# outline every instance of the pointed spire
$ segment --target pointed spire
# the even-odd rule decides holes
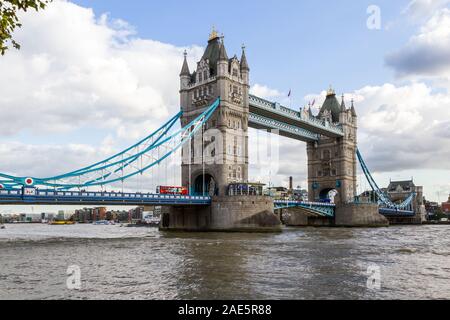
[[[190,72],[189,67],[187,61],[187,52],[185,49],[184,54],[184,60],[182,68],[180,75],[181,76],[190,76]]]
[[[352,98],[351,103],[351,108],[352,116],[357,117],[356,110],[354,106],[354,101]]]
[[[221,39],[222,39],[219,50],[219,61],[228,61],[228,57],[227,55],[225,46],[224,41],[224,37],[222,34]]]
[[[345,98],[343,93],[342,95],[341,110],[343,112],[345,112],[346,111]]]
[[[242,52],[241,61],[240,68],[241,66],[241,71],[250,71],[247,60],[245,52],[245,46],[243,43],[242,48]]]
[[[312,112],[312,107],[310,102],[308,105],[308,113],[309,117],[314,117],[313,113]]]

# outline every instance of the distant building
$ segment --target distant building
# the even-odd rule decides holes
[[[307,190],[298,188],[299,189],[294,189],[292,190],[292,194],[291,196],[292,200],[299,201],[308,201],[308,192]]]
[[[442,203],[442,210],[444,214],[450,214],[450,195],[449,193],[449,197],[447,201],[447,202]]]
[[[361,203],[375,203],[378,201],[378,197],[375,191],[370,190],[372,191],[365,191],[358,196],[356,200]]]
[[[410,195],[413,191],[416,195],[415,200],[413,204],[414,211],[418,212],[420,207],[424,205],[423,190],[423,186],[416,186],[413,180],[408,180],[404,181],[391,181],[389,185],[386,189],[381,190],[386,193],[393,202],[399,204],[406,200]]]
[[[441,208],[439,204],[436,202],[426,201],[425,199],[425,209],[428,216],[432,216],[436,215],[436,214],[441,212]]]
[[[289,196],[289,192],[288,188],[282,187],[271,187],[264,190],[264,195],[272,197],[276,199],[287,199]]]
[[[58,210],[58,213],[56,217],[56,220],[60,221],[64,221],[65,219],[65,214],[64,210],[60,210],[59,212]]]

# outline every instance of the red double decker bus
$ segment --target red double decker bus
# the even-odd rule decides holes
[[[188,188],[184,187],[165,186],[158,186],[156,191],[158,195],[159,194],[178,195],[188,195],[189,193]]]

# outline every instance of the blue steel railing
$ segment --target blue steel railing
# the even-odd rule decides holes
[[[30,188],[25,188],[22,190],[0,190],[0,204],[17,203],[35,204],[44,203],[54,203],[62,204],[66,203],[73,204],[87,203],[108,204],[120,204],[127,205],[142,204],[193,205],[209,205],[211,202],[211,198],[207,196],[194,196],[170,195],[143,193],[104,192],[74,191],[42,190]]]
[[[335,213],[335,208],[336,208],[335,204],[316,202],[293,201],[291,200],[274,200],[274,209],[284,209],[291,208],[300,207],[311,210],[318,214],[322,216],[330,217],[334,217]]]
[[[343,136],[344,134],[342,126],[333,124],[328,122],[324,120],[313,117],[302,117],[302,113],[293,110],[283,106],[277,103],[271,102],[253,95],[249,95],[249,102],[251,106],[254,106],[290,119],[307,124],[318,129],[322,131],[327,131],[339,136]]]
[[[301,128],[285,123],[272,119],[261,116],[256,114],[250,113],[249,116],[249,124],[253,123],[262,126],[266,128],[274,129],[286,132],[294,135],[300,138],[300,140],[304,140],[319,141],[319,135],[302,128]]]

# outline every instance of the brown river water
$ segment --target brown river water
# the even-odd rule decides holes
[[[117,226],[76,225],[72,226],[28,225],[8,225],[0,233],[0,299],[450,299],[450,226],[410,226],[369,229],[318,228],[286,229],[279,234],[203,233],[163,233],[153,228],[129,228]],[[68,288],[68,266],[78,266],[80,273],[80,289]],[[374,266],[379,270],[379,287],[368,286],[368,269]]]

